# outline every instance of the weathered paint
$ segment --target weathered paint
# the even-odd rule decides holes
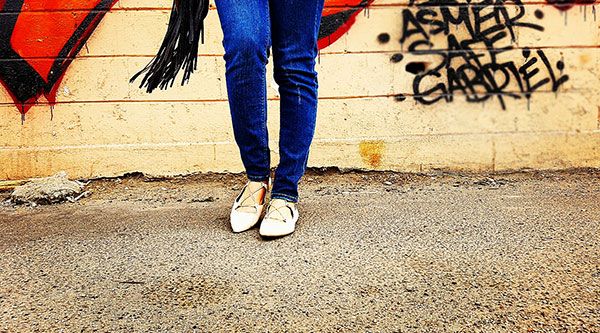
[[[331,40],[328,36],[319,58],[319,120],[309,161],[310,166],[331,166],[408,171],[423,171],[440,168],[460,170],[501,170],[526,168],[600,167],[600,36],[600,22],[595,19],[595,4],[570,3],[570,11],[556,4],[537,1],[495,1],[492,7],[444,0],[443,5],[429,1],[387,0],[371,1],[330,1],[323,14],[330,17]],[[128,79],[152,57],[165,31],[171,0],[121,0],[105,11],[95,30],[69,50],[74,53],[55,66],[57,51],[66,40],[43,33],[46,23],[68,12],[71,26],[58,27],[68,35],[90,7],[83,2],[68,0],[28,0],[16,11],[5,8],[16,0],[0,1],[0,24],[1,80],[8,88],[0,90],[0,180],[50,175],[62,169],[77,177],[111,176],[136,171],[157,174],[182,174],[201,171],[242,171],[242,166],[231,130],[224,75],[220,27],[214,6],[208,16],[206,42],[201,48],[198,69],[187,86],[146,94]],[[269,127],[274,134],[279,127],[277,86],[269,84]],[[18,17],[32,27],[10,45],[5,22]],[[39,84],[19,85],[19,75],[29,75],[27,70],[7,72],[6,63],[20,62],[36,75]],[[435,20],[419,22],[419,17],[441,18],[443,11],[451,12],[454,21],[443,31],[435,33]],[[409,33],[415,23],[404,29],[405,17],[413,14],[425,33]],[[16,110],[30,108],[23,126]],[[24,100],[13,93],[20,89],[32,94]],[[271,144],[275,153],[277,140],[274,135]],[[420,43],[416,50],[408,50],[414,42]],[[54,119],[48,102],[54,103]],[[440,91],[424,92],[443,85]],[[460,55],[449,61],[448,54]],[[334,17],[349,18],[337,22]],[[272,61],[267,70],[272,75]],[[63,71],[50,73],[54,67]]]
[[[381,166],[384,153],[385,143],[383,140],[366,140],[360,142],[359,146],[360,154],[362,158],[366,168],[372,169],[375,168],[375,169]]]

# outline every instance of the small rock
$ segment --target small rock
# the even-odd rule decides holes
[[[216,199],[212,196],[208,196],[208,197],[199,198],[195,198],[191,199],[191,202],[214,202],[215,200]]]
[[[508,183],[505,179],[496,179],[488,177],[484,178],[474,182],[475,185],[488,186],[495,188],[499,187]]]
[[[388,186],[393,184],[392,183],[392,182],[389,181],[385,181],[383,184]]]
[[[414,286],[409,286],[411,285],[407,286],[406,285],[405,290],[407,292],[414,292],[418,289]]]

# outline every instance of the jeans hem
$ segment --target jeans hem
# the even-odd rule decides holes
[[[298,196],[294,196],[281,193],[272,193],[271,195],[271,199],[282,199],[290,202],[297,203],[298,203]]]
[[[269,180],[269,174],[268,174],[264,176],[258,175],[247,175],[247,178],[252,181],[262,181]]]

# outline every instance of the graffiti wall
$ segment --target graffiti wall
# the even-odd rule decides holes
[[[526,168],[600,167],[600,23],[593,0],[327,0],[319,35],[319,111],[317,131],[308,164],[312,165],[408,171],[424,171],[441,168],[455,170],[504,170]],[[214,2],[206,20],[205,42],[200,48],[197,70],[187,85],[149,94],[128,80],[153,57],[164,35],[172,2],[164,0],[0,0],[0,179],[15,179],[47,175],[63,169],[78,177],[110,176],[136,171],[154,174],[182,174],[201,171],[241,171],[242,167],[232,133],[225,86],[222,35]],[[279,96],[269,63],[269,128],[278,131]],[[275,164],[277,160],[276,134],[271,145]]]

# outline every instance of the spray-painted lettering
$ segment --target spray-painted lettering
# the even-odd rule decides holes
[[[499,102],[502,108],[506,108],[505,99],[510,98],[518,99],[524,97],[530,100],[532,93],[543,88],[556,92],[569,79],[568,75],[563,74],[564,64],[562,60],[551,60],[542,49],[530,50],[525,48],[520,52],[514,47],[517,36],[517,29],[530,29],[541,32],[545,29],[540,25],[525,21],[525,7],[520,0],[484,0],[476,2],[464,0],[432,0],[416,4],[412,0],[409,7],[402,11],[402,32],[400,42],[404,50],[423,57],[423,62],[412,62],[406,66],[406,70],[415,74],[412,87],[415,100],[424,104],[432,104],[442,100],[450,102],[459,94],[471,102],[482,102],[493,98]],[[431,63],[432,57],[437,62]]]

